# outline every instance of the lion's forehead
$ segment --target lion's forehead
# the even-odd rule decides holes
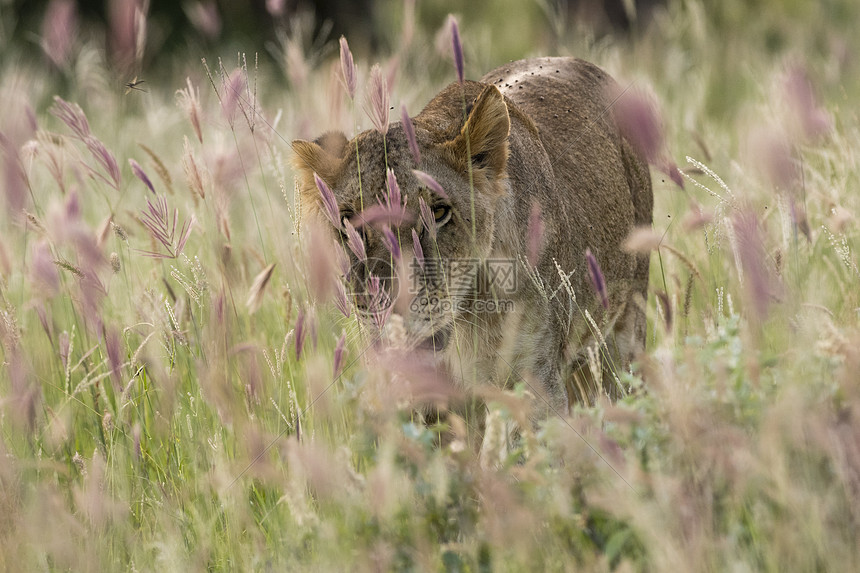
[[[388,168],[393,170],[402,194],[405,198],[415,191],[416,180],[412,172],[416,165],[404,133],[399,123],[393,125],[384,137],[380,133],[371,130],[363,132],[350,142],[345,153],[340,190],[345,195],[344,199],[349,201],[355,199],[360,192],[366,201],[367,197],[383,199],[388,192],[387,175]],[[417,207],[417,195],[413,201]]]
[[[373,130],[364,131],[351,141],[345,153],[345,160],[344,167],[348,173],[358,174],[358,165],[360,164],[362,177],[379,177],[384,180],[386,168],[391,168],[397,173],[405,173],[414,168],[414,162],[409,149],[409,145],[399,124],[395,124],[385,136]]]

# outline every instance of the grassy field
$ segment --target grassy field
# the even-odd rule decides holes
[[[0,228],[0,570],[149,570],[754,571],[857,571],[860,567],[860,275],[858,267],[860,46],[860,6],[851,0],[727,2],[668,1],[646,28],[621,37],[600,36],[538,4],[478,2],[459,18],[468,78],[514,57],[573,54],[599,64],[660,111],[659,158],[652,170],[656,199],[652,248],[647,352],[624,380],[630,395],[550,419],[493,467],[481,467],[468,425],[455,423],[452,443],[435,448],[436,430],[419,423],[398,387],[398,373],[373,353],[352,312],[346,318],[325,290],[313,245],[300,232],[288,141],[340,128],[349,134],[370,127],[362,91],[375,61],[392,80],[391,106],[416,114],[437,90],[455,79],[443,2],[422,3],[414,22],[398,3],[384,12],[379,53],[355,53],[360,92],[352,104],[342,88],[336,38],[316,43],[304,25],[288,26],[278,47],[238,46],[182,51],[162,70],[111,60],[94,34],[54,39],[47,50],[0,35],[0,153],[4,210]],[[528,402],[520,386],[495,400],[489,430],[521,415]],[[519,9],[521,30],[512,29],[510,15]]]

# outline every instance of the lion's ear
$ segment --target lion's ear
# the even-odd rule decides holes
[[[455,151],[460,158],[466,158],[470,154],[473,167],[491,169],[495,175],[500,175],[505,169],[508,153],[508,137],[510,130],[510,120],[508,110],[502,94],[494,85],[488,85],[481,93],[475,101],[467,119],[453,143]]]
[[[294,152],[293,165],[300,173],[308,172],[311,176],[314,172],[331,185],[339,170],[343,157],[344,151],[348,142],[344,134],[340,132],[328,132],[312,142],[301,140],[294,140],[291,145]]]
[[[333,186],[343,160],[343,154],[348,142],[344,134],[337,132],[328,132],[312,142],[301,140],[294,140],[291,145],[294,152],[292,163],[300,178],[300,190],[302,194],[310,197],[316,197],[313,175],[315,173],[329,185]]]

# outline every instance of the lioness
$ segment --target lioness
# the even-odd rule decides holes
[[[606,73],[588,62],[571,58],[540,58],[514,62],[493,70],[478,82],[451,83],[412,120],[421,157],[417,165],[401,123],[393,124],[385,137],[376,131],[365,131],[349,142],[342,133],[328,133],[314,142],[293,141],[302,205],[306,212],[321,214],[320,193],[314,174],[332,189],[342,222],[333,231],[343,243],[348,240],[346,222],[360,230],[368,261],[352,281],[387,275],[393,262],[390,237],[398,237],[402,260],[418,257],[417,277],[400,277],[399,296],[412,304],[396,304],[411,345],[444,353],[462,384],[491,382],[502,387],[524,380],[536,396],[538,418],[550,412],[566,413],[570,401],[593,399],[601,390],[586,364],[587,347],[601,364],[603,389],[611,396],[617,396],[617,375],[645,345],[644,305],[650,264],[647,255],[633,255],[622,250],[622,243],[634,226],[651,225],[653,200],[648,166],[622,133],[611,108],[617,85]],[[392,169],[402,193],[399,216],[387,219],[388,228],[362,220],[362,213],[390,202],[387,168]],[[428,174],[443,187],[443,194],[418,178],[413,168]],[[596,259],[590,280],[586,253],[588,249]]]

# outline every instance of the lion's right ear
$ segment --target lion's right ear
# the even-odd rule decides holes
[[[294,167],[299,174],[303,183],[302,188],[306,182],[313,184],[313,174],[315,173],[327,183],[333,186],[343,160],[343,154],[348,142],[345,136],[339,132],[328,132],[313,142],[301,140],[294,140],[291,145],[294,152],[292,163]]]
[[[462,161],[468,160],[467,150],[474,168],[489,168],[497,178],[505,171],[508,154],[508,137],[510,130],[510,121],[508,109],[501,92],[493,84],[485,87],[472,106],[469,114],[457,137],[450,143],[457,158]]]

